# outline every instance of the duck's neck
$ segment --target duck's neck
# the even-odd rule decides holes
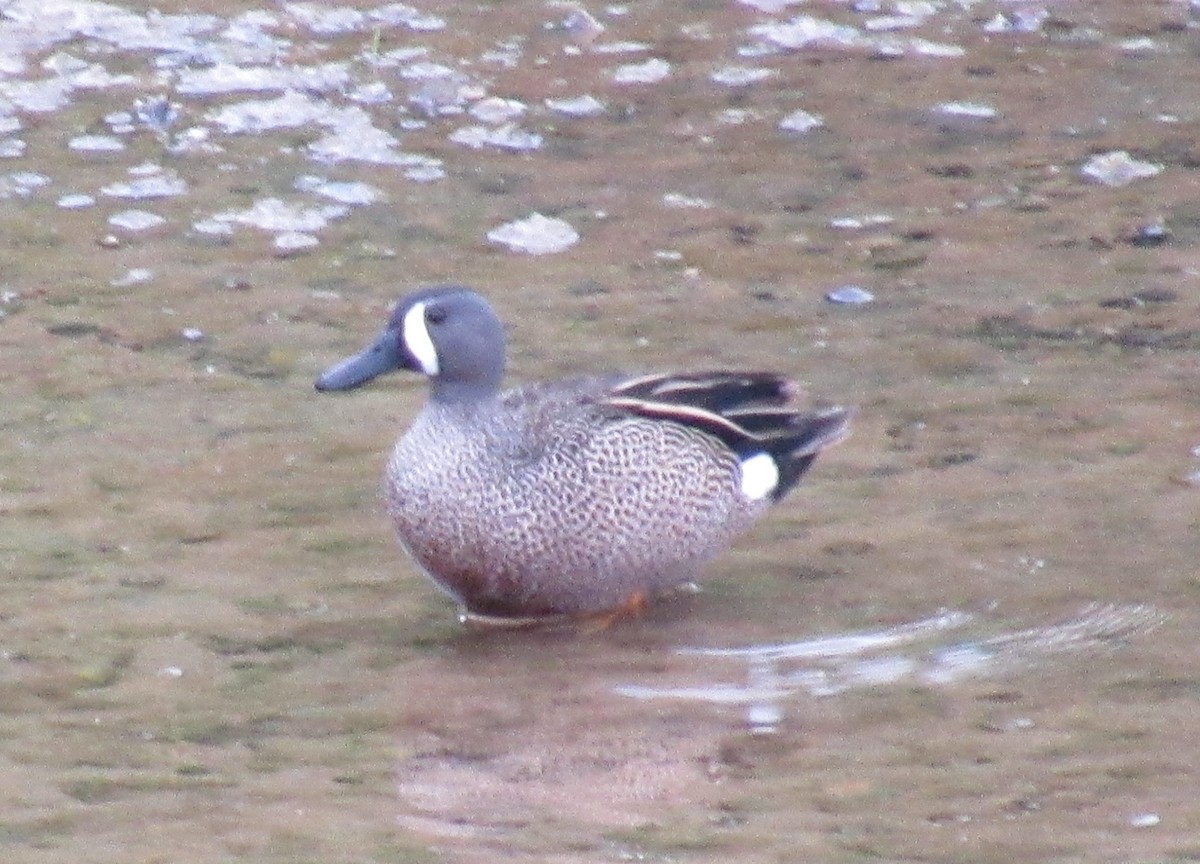
[[[468,409],[472,406],[487,403],[494,399],[499,391],[499,380],[446,380],[440,377],[436,377],[431,380],[430,400],[435,404],[449,408]]]

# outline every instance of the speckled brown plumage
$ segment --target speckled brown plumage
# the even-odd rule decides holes
[[[498,394],[493,374],[485,387],[475,381],[486,367],[477,356],[462,366],[446,351],[451,344],[459,354],[475,350],[470,330],[490,327],[490,308],[475,294],[454,288],[422,292],[401,302],[369,362],[433,372],[433,396],[394,448],[384,476],[386,504],[402,543],[431,578],[474,615],[505,618],[595,612],[617,607],[634,595],[659,593],[687,581],[797,481],[821,449],[845,436],[846,410],[799,412],[784,405],[796,389],[784,378],[768,373],[709,372],[683,376],[599,377],[530,385]],[[364,354],[328,371],[317,384],[321,390],[358,386]],[[775,479],[763,493],[742,483],[747,458],[768,453]],[[397,331],[398,354],[383,361],[377,356],[391,331]],[[458,376],[469,380],[465,388],[450,387]]]

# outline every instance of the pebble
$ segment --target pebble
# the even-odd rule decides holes
[[[891,224],[894,220],[892,216],[885,214],[870,214],[859,217],[837,217],[830,220],[830,227],[847,230],[855,230]]]
[[[488,97],[472,105],[468,111],[471,117],[484,123],[495,125],[503,124],[518,118],[527,111],[527,106],[520,101],[495,97]]]
[[[1147,37],[1135,37],[1118,42],[1118,48],[1125,53],[1147,53],[1159,50],[1160,46],[1158,42],[1151,38]]]
[[[830,302],[841,305],[864,305],[874,301],[874,295],[860,286],[854,285],[847,285],[831,291],[826,294],[826,299]]]
[[[481,126],[472,126],[462,127],[450,135],[450,141],[475,149],[487,147],[512,152],[526,152],[540,149],[543,144],[543,136],[537,133],[528,131],[510,123],[496,128]]]
[[[443,179],[447,176],[445,170],[441,167],[440,164],[426,164],[415,166],[404,171],[404,174],[407,178],[416,182],[432,182]]]
[[[1182,485],[1194,488],[1200,488],[1200,469],[1193,471],[1186,471],[1177,475],[1175,479]]]
[[[554,112],[574,117],[584,117],[595,116],[603,113],[605,109],[604,103],[589,95],[584,95],[576,97],[555,99],[549,98],[544,101],[545,106]]]
[[[795,5],[800,5],[808,0],[737,0],[741,4],[769,14],[776,14],[785,10],[788,6]]]
[[[140,232],[152,229],[165,224],[167,220],[158,214],[139,210],[126,210],[113,215],[107,219],[109,226],[131,232]]]
[[[216,238],[220,238],[232,236],[234,232],[234,226],[228,221],[210,218],[196,221],[192,225],[192,230],[199,234]]]
[[[771,78],[778,74],[774,69],[733,66],[729,66],[718,70],[712,73],[710,79],[714,82],[726,86],[734,87],[745,86]]]
[[[536,255],[549,254],[563,251],[578,242],[580,236],[570,224],[560,219],[550,218],[535,212],[525,219],[508,223],[488,232],[487,239],[491,242],[506,246],[512,251]]]
[[[646,43],[633,41],[615,41],[597,45],[592,48],[592,53],[605,55],[626,54],[642,53],[650,50],[652,46]]]
[[[641,63],[622,65],[612,72],[612,80],[619,84],[645,84],[656,83],[663,80],[671,74],[672,68],[671,64],[663,59],[651,58]]]
[[[667,193],[662,196],[662,204],[666,207],[676,209],[709,209],[713,206],[710,201],[699,197],[689,196],[679,193]]]
[[[965,55],[965,49],[961,46],[937,42],[919,38],[912,38],[908,44],[909,52],[917,56],[937,58],[958,58]]]
[[[366,25],[366,15],[358,10],[342,7],[331,8],[313,3],[299,2],[283,4],[285,10],[313,33],[320,35],[334,35],[358,31]]]
[[[205,118],[217,125],[227,134],[258,134],[277,129],[298,127],[312,123],[331,122],[329,106],[314,96],[296,91],[289,91],[281,96],[271,99],[255,99],[229,104],[209,112]]]
[[[275,233],[299,232],[304,233],[320,230],[327,226],[331,220],[340,218],[349,212],[349,208],[342,204],[321,205],[312,207],[289,203],[277,198],[265,198],[257,201],[247,210],[219,212],[210,218],[214,221],[246,225]]]
[[[571,10],[563,19],[560,26],[578,45],[586,45],[590,44],[605,31],[605,27],[583,8],[578,7]]]
[[[1130,245],[1145,248],[1159,247],[1170,240],[1170,231],[1163,221],[1156,221],[1136,226],[1128,232],[1125,238]]]
[[[441,30],[446,28],[447,24],[443,18],[422,11],[406,4],[398,3],[391,3],[371,10],[368,15],[372,21],[391,26],[401,26],[416,32],[432,32]]]
[[[887,15],[872,18],[864,22],[864,29],[873,32],[884,32],[919,27],[922,23],[922,18],[909,15]]]
[[[1124,186],[1137,180],[1155,176],[1163,170],[1163,165],[1136,160],[1125,150],[1096,154],[1086,161],[1079,171],[1086,179],[1112,187]]]
[[[112,152],[118,152],[125,149],[125,143],[117,137],[108,135],[83,135],[71,139],[68,143],[68,148],[77,152],[91,152],[95,153]]]
[[[804,134],[814,129],[824,125],[823,117],[801,110],[796,110],[780,120],[778,128],[786,132],[797,134]]]
[[[969,102],[946,102],[935,106],[934,110],[938,113],[950,116],[968,119],[995,119],[1000,113],[992,106],[983,103]]]
[[[208,96],[242,92],[268,91],[321,93],[338,92],[348,88],[351,83],[349,64],[336,62],[311,66],[274,65],[270,66],[246,66],[224,63],[202,68],[186,68],[179,70],[175,91],[182,95]]]
[[[377,105],[389,103],[393,100],[393,95],[384,82],[377,81],[355,87],[346,97],[354,102],[369,105]]]
[[[152,280],[154,276],[154,271],[147,268],[134,268],[127,271],[126,273],[110,282],[113,287],[124,287],[146,283]]]
[[[752,733],[758,735],[776,734],[784,718],[783,708],[777,703],[771,702],[750,704],[746,710],[746,723]]]
[[[178,196],[188,192],[187,182],[173,172],[140,177],[130,181],[114,183],[100,188],[102,194],[112,197],[141,200]]]
[[[986,33],[1035,33],[1041,30],[1045,21],[1050,17],[1050,11],[1045,8],[1034,7],[1029,9],[1015,11],[1008,15],[998,13],[984,24],[982,29]]]
[[[298,191],[308,192],[347,205],[367,205],[382,200],[383,194],[378,188],[363,182],[336,182],[312,175],[306,175],[297,178],[294,185]]]
[[[57,202],[57,206],[63,209],[83,209],[95,205],[95,198],[90,195],[79,193],[72,193],[61,195]]]
[[[26,198],[32,195],[33,191],[51,183],[51,179],[45,175],[34,172],[20,171],[5,175],[0,175],[0,199],[13,197]]]
[[[320,245],[317,236],[301,232],[286,232],[276,236],[273,241],[273,248],[276,254],[281,257],[288,257],[308,251]]]
[[[800,15],[786,22],[776,22],[750,27],[751,34],[758,36],[779,47],[790,50],[796,50],[816,44],[826,48],[846,48],[869,47],[872,43],[855,27],[833,23],[807,15]]]

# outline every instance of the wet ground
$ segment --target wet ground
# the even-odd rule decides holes
[[[1194,636],[1200,617],[1200,77],[1194,4],[1178,2],[638,3],[587,8],[532,2],[372,7],[171,3],[158,14],[89,2],[23,3],[0,1],[0,514],[0,858],[23,862],[772,861],[1180,861],[1200,859],[1200,664]],[[446,279],[478,286],[509,321],[514,380],[615,368],[646,370],[733,365],[786,369],[820,398],[858,405],[854,437],[819,461],[806,484],[709,571],[703,590],[600,633],[482,633],[461,628],[450,605],[399,555],[381,510],[377,482],[387,448],[422,401],[422,382],[398,376],[341,399],[312,392],[314,375],[367,340],[398,293]],[[632,698],[631,692],[743,682],[741,661],[677,653],[678,647],[737,648],[895,627],[948,609],[974,616],[945,642],[984,645],[1111,608],[1161,625],[1098,627],[1083,640],[959,676],[892,676],[820,696],[800,687],[774,700],[773,732],[755,734],[746,705],[701,698]],[[542,256],[515,251],[487,234],[537,213],[566,224]],[[831,304],[825,294],[852,285],[871,293],[868,304]]]

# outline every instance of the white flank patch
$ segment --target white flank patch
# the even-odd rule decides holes
[[[740,464],[741,476],[741,492],[749,499],[753,501],[761,500],[775,490],[779,481],[779,471],[773,458],[768,453],[759,453],[744,460]]]
[[[419,364],[423,373],[429,376],[437,376],[440,370],[438,355],[425,322],[426,303],[422,301],[415,304],[406,312],[403,320],[402,333],[405,345]]]

